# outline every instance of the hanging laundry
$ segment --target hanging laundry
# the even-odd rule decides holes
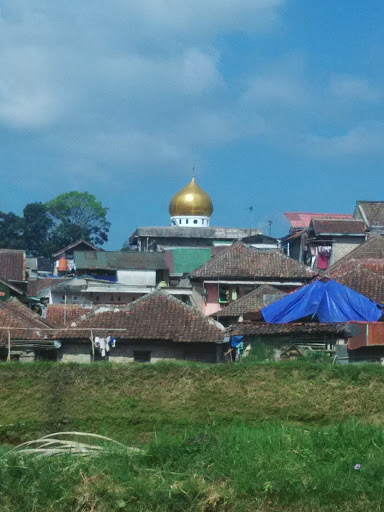
[[[328,269],[329,265],[329,258],[327,255],[319,254],[317,258],[317,268],[323,270],[324,270]]]
[[[69,271],[73,271],[77,269],[76,268],[75,261],[73,260],[69,260],[67,261],[68,269]]]
[[[99,338],[99,348],[101,352],[101,356],[104,357],[106,356],[106,340],[103,338]]]

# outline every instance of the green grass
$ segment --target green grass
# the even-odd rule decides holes
[[[336,426],[321,428],[296,427],[278,424],[265,424],[250,427],[242,424],[220,428],[210,426],[201,431],[189,427],[179,436],[161,435],[149,445],[145,455],[136,457],[111,452],[98,458],[78,459],[67,456],[45,460],[33,458],[3,457],[0,462],[1,511],[92,511],[208,511],[213,510],[240,511],[280,511],[284,510],[327,511],[379,511],[384,509],[384,433],[382,428],[347,422]],[[362,464],[359,472],[354,469],[355,463]]]
[[[384,511],[384,369],[378,365],[333,366],[325,363],[257,363],[245,361],[235,365],[210,365],[187,363],[165,363],[150,365],[71,365],[43,363],[29,364],[4,364],[0,366],[0,440],[3,444],[0,461],[0,511],[135,511],[237,511],[288,512]],[[109,452],[98,458],[81,459],[63,456],[47,460],[6,455],[7,449],[14,444],[59,430],[79,430],[103,434],[127,444],[145,448],[145,455],[132,457],[116,452]],[[353,470],[356,463],[361,463],[361,471]]]

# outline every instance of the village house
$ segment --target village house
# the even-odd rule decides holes
[[[331,278],[346,286],[366,296],[375,302],[384,303],[384,238],[379,235],[372,234],[364,243],[355,249],[329,269],[327,275]]]
[[[285,237],[281,240],[282,246],[287,254],[296,260],[309,266],[314,269],[321,271],[327,270],[328,268],[364,242],[367,237],[366,225],[361,221],[345,215],[331,216],[331,214],[302,214],[302,216],[297,212],[296,214],[290,213],[285,214],[291,223],[291,227],[290,234]],[[308,221],[308,226],[297,228],[296,224],[306,224]]]
[[[354,213],[354,218],[360,220],[365,224],[367,231],[378,234],[384,234],[384,202],[380,201],[357,201]]]
[[[103,250],[97,247],[90,242],[84,239],[81,239],[61,249],[52,255],[53,259],[53,271],[54,275],[61,275],[69,273],[74,273],[76,269],[74,258],[74,251],[85,251],[98,252]]]
[[[60,341],[61,346],[57,359],[64,362],[89,362],[93,360],[107,360],[113,362],[151,362],[170,359],[181,359],[210,362],[220,362],[223,357],[223,329],[220,325],[179,300],[161,291],[157,291],[139,299],[123,309],[102,309],[73,326],[55,333],[55,337]],[[116,339],[106,347],[107,337]]]
[[[284,292],[290,292],[309,282],[315,277],[316,273],[309,268],[288,257],[279,249],[266,251],[260,250],[242,242],[237,242],[222,251],[190,274],[191,283],[201,293],[204,298],[203,312],[207,315],[211,315],[255,289],[259,285],[268,284]]]
[[[227,336],[242,336],[245,349],[256,358],[270,360],[288,360],[308,356],[308,354],[320,353],[332,356],[336,353],[336,347],[340,345],[345,346],[348,341],[348,332],[345,327],[345,324],[329,323],[301,322],[278,324],[270,324],[257,321],[246,320],[243,322],[230,325],[227,330]]]
[[[384,306],[376,303],[364,296],[328,278],[322,278],[256,311],[244,314],[244,321],[229,326],[227,330],[227,337],[229,341],[240,337],[247,350],[251,351],[257,357],[269,359],[293,358],[304,356],[317,351],[327,354],[342,362],[349,362],[350,358],[349,349],[362,348],[362,340],[353,348],[348,340],[361,331],[351,329],[351,324],[360,323],[370,326],[379,325],[383,314]],[[372,353],[367,350],[365,356],[371,357]],[[379,345],[378,336],[373,344]]]
[[[225,326],[238,322],[242,322],[245,315],[259,311],[263,307],[276,301],[283,297],[286,293],[270,285],[260,285],[254,290],[243,296],[222,309],[215,312],[212,316]]]
[[[57,350],[59,344],[51,338],[52,330],[49,324],[37,314],[14,298],[10,298],[7,302],[0,302],[0,361],[15,360],[26,362],[33,361],[37,359],[56,359]]]

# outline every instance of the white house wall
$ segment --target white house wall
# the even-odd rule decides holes
[[[156,286],[156,270],[117,270],[117,279],[120,284],[142,286]]]

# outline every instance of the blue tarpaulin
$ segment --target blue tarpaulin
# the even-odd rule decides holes
[[[266,323],[289,323],[307,317],[313,317],[316,315],[318,321],[322,323],[335,322],[360,321],[377,321],[383,315],[383,306],[372,301],[366,297],[345,286],[344,286],[333,280],[317,281],[304,287],[261,309],[261,313]]]

